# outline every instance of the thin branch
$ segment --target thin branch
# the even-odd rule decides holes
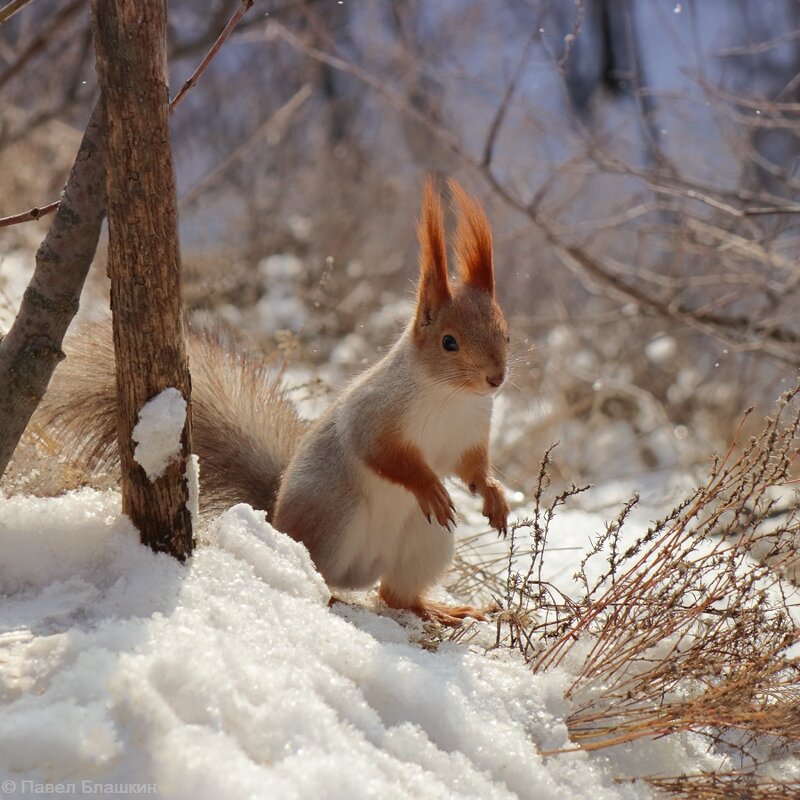
[[[796,366],[800,365],[796,352],[800,336],[791,330],[766,326],[745,316],[726,316],[700,310],[688,309],[680,305],[659,299],[626,282],[612,272],[598,259],[594,258],[578,247],[567,245],[539,222],[540,226],[559,259],[568,267],[575,265],[583,274],[591,276],[624,297],[665,317],[674,319],[707,335],[712,335],[730,345],[737,347],[760,346],[775,359]],[[761,337],[754,342],[754,337]]]
[[[61,200],[57,200],[43,207],[34,207],[28,211],[16,214],[8,217],[0,218],[0,227],[5,227],[28,221],[37,220],[57,210]]]
[[[28,45],[17,58],[0,76],[0,89],[19,73],[28,62],[43,51],[54,34],[70,20],[84,4],[85,0],[75,0],[65,6],[53,17],[52,21],[33,38]],[[0,24],[2,20],[2,11],[0,11]]]
[[[492,161],[494,146],[511,101],[528,62],[533,45],[541,36],[536,28],[526,42],[513,75],[506,88],[504,95],[491,124],[484,147],[482,163],[483,167],[489,167]]]
[[[224,18],[224,15],[219,15],[223,18],[218,21],[213,18],[206,31],[187,41],[176,42],[170,53],[170,59],[174,61],[192,56],[199,52],[203,52],[208,46],[209,42],[213,39],[212,32],[216,31]],[[289,0],[281,5],[274,5],[269,12],[269,18],[273,20],[301,8],[306,8],[316,3],[321,3],[323,0]],[[241,22],[237,28],[237,41],[247,41],[244,36],[251,28],[263,24],[263,18],[257,17]]]
[[[29,420],[45,391],[53,371],[63,356],[61,348],[64,335],[77,310],[81,291],[96,249],[106,206],[102,152],[103,138],[99,102],[92,114],[62,195],[62,201],[45,238],[37,252],[35,270],[10,329],[0,343],[0,477],[4,471]]]
[[[800,38],[800,30],[794,30],[758,43],[741,46],[736,46],[718,50],[715,55],[716,58],[726,58],[746,56],[750,56],[766,52],[780,45]]]
[[[170,111],[174,110],[182,102],[186,95],[195,85],[225,42],[230,36],[242,18],[253,5],[254,0],[241,0],[239,7],[232,16],[214,44],[194,72],[186,81],[178,93],[170,103]]]
[[[309,57],[355,77],[374,89],[394,106],[427,128],[446,146],[466,164],[481,174],[497,195],[510,206],[523,214],[540,229],[563,262],[578,268],[582,274],[598,280],[616,292],[661,315],[678,320],[694,328],[740,348],[759,348],[777,360],[794,365],[800,363],[796,354],[800,336],[791,330],[762,324],[743,316],[725,316],[691,309],[657,298],[622,280],[597,259],[560,237],[550,223],[538,213],[538,200],[528,204],[500,181],[484,158],[480,161],[467,152],[454,134],[411,105],[406,100],[361,67],[316,48],[278,22],[270,22],[267,34],[281,39]],[[749,216],[751,208],[739,209],[690,187],[675,188],[659,183],[654,188],[663,193],[670,189],[677,195],[700,201],[739,219]],[[652,177],[642,172],[639,176],[652,184]],[[790,206],[780,209],[785,213],[794,213],[794,208]],[[756,208],[755,213],[765,213],[764,208]],[[620,171],[632,172],[631,168],[624,169],[618,164]]]
[[[312,88],[310,84],[306,83],[284,104],[271,115],[258,129],[254,134],[231,153],[209,173],[182,196],[179,201],[179,207],[183,208],[192,204],[203,191],[217,182],[222,175],[234,164],[241,159],[258,140],[283,128],[294,114],[312,94]]]
[[[0,24],[4,23],[20,10],[26,6],[32,0],[12,0],[0,10]]]
[[[430,130],[451,150],[480,171],[480,166],[462,147],[457,137],[451,132],[434,121],[404,98],[386,87],[384,83],[366,71],[354,64],[311,45],[283,25],[272,20],[267,26],[267,36],[281,39],[297,50],[317,61],[328,65],[344,73],[352,75],[375,90],[396,107]]]
[[[200,64],[170,103],[170,111],[174,111],[177,106],[182,102],[186,95],[196,84],[222,46],[229,37],[246,12],[252,7],[254,0],[241,0],[240,6],[232,16],[221,34]],[[0,228],[38,219],[57,210],[61,200],[56,200],[44,206],[36,207],[27,211],[0,219]],[[69,8],[80,5],[84,0],[75,0]]]

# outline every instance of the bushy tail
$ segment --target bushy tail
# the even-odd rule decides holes
[[[258,358],[237,353],[216,334],[187,330],[187,348],[192,379],[193,448],[200,460],[201,508],[208,512],[242,501],[271,513],[282,475],[307,427],[280,384],[279,378]],[[114,357],[110,322],[86,324],[65,343],[67,358],[58,368],[37,414],[38,422],[64,446],[66,452],[92,469],[110,469],[118,466]]]

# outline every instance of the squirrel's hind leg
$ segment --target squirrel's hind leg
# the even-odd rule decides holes
[[[454,534],[434,521],[430,522],[416,508],[405,524],[398,532],[398,546],[382,570],[379,593],[381,600],[390,608],[410,611],[421,618],[449,626],[459,626],[465,618],[485,619],[482,610],[469,606],[451,606],[425,599],[426,591],[438,582],[452,561],[454,549]]]

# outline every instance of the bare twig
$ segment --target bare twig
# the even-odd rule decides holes
[[[745,347],[768,342],[763,348],[776,359],[794,365],[800,364],[800,356],[795,352],[800,340],[800,335],[788,329],[767,326],[745,315],[729,316],[686,308],[682,304],[661,300],[625,281],[603,264],[602,260],[592,257],[581,248],[564,244],[562,240],[544,227],[545,234],[564,264],[568,266],[575,265],[585,274],[598,280],[623,296],[663,316],[677,320],[706,334],[720,338],[728,344],[740,347]]]
[[[60,203],[60,199],[42,207],[35,207],[25,212],[2,218],[0,218],[0,227],[5,227],[28,221],[32,221],[37,220],[56,211]]]
[[[212,47],[192,74],[185,82],[178,93],[169,104],[172,112],[183,100],[188,92],[194,87],[213,59],[230,36],[242,18],[253,5],[254,0],[241,0],[239,7],[234,13]]]
[[[799,526],[796,511],[789,510],[787,520],[777,529],[762,529],[774,508],[771,487],[790,484],[797,455],[796,438],[800,426],[799,389],[785,394],[775,415],[766,422],[763,432],[736,455],[742,427],[723,457],[715,461],[708,481],[624,550],[610,549],[611,567],[572,609],[572,619],[552,632],[551,643],[529,655],[534,670],[545,669],[560,664],[579,639],[591,646],[582,651],[582,670],[567,691],[576,708],[567,720],[572,739],[580,749],[591,750],[683,730],[701,731],[715,741],[723,741],[727,732],[736,731],[757,741],[759,737],[776,737],[787,744],[800,741],[800,725],[793,710],[800,662],[790,651],[800,634],[794,619],[795,601],[784,592],[782,581],[797,573],[795,542]],[[766,548],[769,563],[755,563],[752,556]],[[752,752],[745,741],[739,744],[744,756]],[[564,610],[561,604],[550,607],[549,614]]]
[[[19,11],[31,2],[31,0],[12,0],[0,9],[0,24],[4,23]]]
[[[499,179],[491,167],[492,145],[508,102],[509,90],[513,93],[513,80],[500,106],[480,160],[472,156],[453,133],[433,120],[364,69],[344,59],[321,50],[277,22],[270,22],[268,33],[281,39],[309,57],[355,77],[375,90],[393,106],[411,117],[429,130],[468,166],[480,173],[498,196],[511,207],[527,216],[544,234],[559,256],[578,268],[584,275],[599,281],[616,292],[661,315],[681,322],[739,348],[759,348],[777,360],[794,365],[800,363],[796,350],[800,335],[789,329],[756,321],[745,315],[727,317],[716,313],[688,308],[682,304],[662,300],[623,280],[582,248],[566,241],[539,211],[539,198],[528,204]],[[679,179],[675,175],[638,171],[605,153],[601,156],[615,169],[628,174],[635,174],[660,193],[698,201],[739,220],[758,215],[779,213],[791,214],[800,212],[800,206],[792,204],[734,206],[731,201],[740,199],[737,195],[729,199],[715,192]]]
[[[800,30],[793,30],[775,37],[771,39],[756,43],[742,46],[731,47],[719,50],[714,54],[718,58],[723,58],[749,56],[766,52],[784,43],[800,38]]]
[[[72,0],[72,2],[61,8],[46,27],[36,34],[27,46],[10,66],[0,74],[0,89],[20,72],[29,61],[43,51],[55,33],[71,19],[85,3],[85,0]],[[0,23],[2,20],[2,11],[0,11]]]
[[[312,89],[310,84],[304,84],[291,98],[271,115],[257,130],[253,135],[231,153],[209,173],[190,189],[180,198],[179,207],[185,207],[192,203],[210,186],[217,182],[222,175],[234,164],[242,158],[252,146],[262,138],[268,136],[284,127],[292,116],[305,102],[311,95]]]
[[[507,86],[503,97],[490,126],[483,150],[482,166],[487,167],[491,165],[494,147],[498,135],[501,128],[509,106],[521,78],[527,65],[533,45],[540,36],[537,29],[533,31],[525,45],[521,54],[513,75]]]
[[[310,44],[280,23],[271,20],[267,28],[267,35],[281,39],[296,49],[317,61],[328,65],[342,72],[352,75],[375,90],[394,106],[408,115],[435,134],[449,149],[479,169],[479,164],[473,160],[462,147],[457,137],[448,130],[430,119],[429,116],[397,93],[386,87],[384,83],[360,67],[342,58],[330,54]]]
[[[241,0],[240,5],[230,19],[225,28],[200,64],[170,103],[170,111],[174,111],[185,98],[187,94],[196,84],[222,46],[229,37],[246,12],[252,7],[254,0]],[[34,208],[28,211],[5,217],[0,219],[0,227],[5,227],[24,222],[38,219],[57,210],[61,200],[57,200],[46,205]],[[79,7],[85,0],[73,0],[72,4],[68,8]],[[62,16],[68,9],[64,8],[61,13]]]
[[[61,349],[63,337],[78,308],[78,302],[86,275],[95,253],[106,206],[102,154],[102,131],[99,103],[93,112],[62,196],[62,201],[48,233],[37,252],[35,270],[14,321],[7,335],[0,340],[0,458],[0,476],[4,470],[32,414],[46,389],[53,371],[63,356]]]
[[[191,56],[206,49],[211,41],[215,41],[216,33],[225,18],[221,6],[220,13],[212,17],[206,30],[202,33],[189,40],[178,42],[170,52],[170,59],[175,60]],[[321,4],[324,0],[287,0],[287,2],[271,5],[269,12],[270,19],[275,19],[299,9],[306,9],[315,4]],[[237,28],[237,41],[246,40],[246,34],[253,28],[263,24],[263,18],[256,17],[240,22]]]
[[[677,797],[689,800],[795,800],[800,794],[800,781],[790,779],[781,780],[762,778],[753,773],[719,773],[705,772],[700,774],[682,775],[674,777],[650,776],[643,779],[652,787]]]

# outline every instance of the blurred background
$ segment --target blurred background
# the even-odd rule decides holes
[[[501,394],[495,431],[498,466],[511,489],[529,490],[544,448],[558,440],[553,480],[658,484],[667,473],[705,471],[712,451],[726,448],[747,405],[769,409],[780,392],[795,386],[800,358],[797,244],[800,112],[800,5],[794,0],[490,0],[258,0],[173,118],[173,148],[178,180],[186,305],[195,321],[224,325],[243,347],[281,352],[309,412],[389,346],[410,314],[417,264],[415,225],[424,175],[454,176],[483,201],[493,226],[499,297],[513,325],[513,382]],[[58,196],[97,94],[86,0],[35,0],[0,28],[0,217],[49,203]],[[170,77],[173,96],[206,53],[239,3],[234,0],[170,2]],[[6,325],[33,269],[33,255],[47,228],[48,220],[0,229],[0,302]],[[87,287],[84,313],[100,307],[107,293],[102,245]]]

